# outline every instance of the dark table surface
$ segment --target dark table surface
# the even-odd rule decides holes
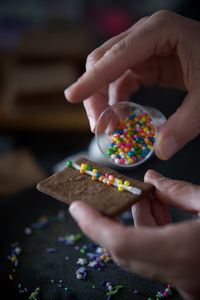
[[[1,293],[5,292],[7,296],[3,299],[27,299],[32,291],[37,287],[41,288],[38,299],[106,299],[106,291],[102,284],[104,280],[112,282],[114,284],[121,284],[125,287],[112,299],[146,299],[151,296],[154,300],[157,289],[164,289],[164,284],[148,280],[122,270],[112,262],[107,263],[104,269],[100,271],[92,269],[89,273],[87,281],[77,280],[75,274],[78,267],[76,264],[77,258],[84,256],[72,246],[67,246],[57,241],[58,237],[67,234],[73,234],[81,232],[70,216],[67,211],[67,206],[45,195],[40,193],[34,187],[9,198],[2,200],[0,204],[0,277]],[[200,148],[200,138],[198,137],[190,143],[176,155],[168,161],[165,162],[153,157],[142,166],[130,171],[122,171],[127,175],[132,176],[138,179],[143,179],[144,174],[148,168],[154,169],[172,178],[190,181],[190,182],[200,184],[199,172],[200,158],[199,154]],[[167,117],[179,106],[185,93],[170,90],[162,91],[158,89],[155,90],[147,89],[136,95],[135,101],[142,104],[156,107],[162,111]],[[19,242],[22,252],[19,256],[19,263],[14,273],[13,268],[7,259],[11,248],[11,244],[16,241]],[[25,234],[24,230],[39,219],[42,215],[46,215],[50,221],[48,225],[40,229],[34,230],[31,235]],[[173,209],[171,211],[174,223],[193,216]],[[53,153],[48,165],[56,163],[59,156],[59,145],[57,145],[57,152]],[[65,219],[61,221],[56,220],[56,216],[59,210],[64,210],[65,214]],[[91,243],[84,235],[79,245]],[[48,247],[54,247],[56,252],[50,253],[46,252]],[[182,299],[176,291],[172,299]],[[28,288],[28,292],[23,293],[19,292],[24,288]],[[133,290],[139,290],[139,295],[134,294]],[[12,275],[13,279],[11,281],[8,275]],[[40,160],[39,152],[35,151]],[[60,156],[60,161],[65,157]]]

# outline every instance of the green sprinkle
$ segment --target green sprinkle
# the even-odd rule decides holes
[[[108,156],[111,156],[113,154],[113,150],[114,149],[110,148],[109,149],[108,148],[106,152]]]
[[[80,233],[78,233],[74,235],[74,241],[76,242],[80,241],[81,237],[82,239],[82,234]]]
[[[37,297],[40,291],[40,288],[38,287],[34,290],[36,291],[33,291],[29,297],[30,300],[38,300],[38,298]]]
[[[86,165],[86,170],[91,171],[92,169],[90,165]]]
[[[106,295],[109,296],[111,296],[117,294],[120,289],[124,288],[124,286],[122,285],[116,285],[118,286],[114,286],[112,290],[108,291]]]
[[[71,160],[67,160],[66,164],[68,168],[69,167],[72,167],[73,165],[73,164]]]

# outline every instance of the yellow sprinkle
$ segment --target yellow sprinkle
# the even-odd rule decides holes
[[[146,122],[146,117],[143,116],[141,120],[142,122]]]
[[[118,187],[118,191],[124,191],[124,189],[121,185],[119,186]]]
[[[133,162],[131,158],[129,158],[127,159],[129,164],[132,164]]]
[[[80,170],[81,169],[82,170],[86,170],[86,164],[82,163],[81,166]]]
[[[15,262],[17,260],[16,256],[12,256],[11,259],[12,262]]]
[[[117,184],[119,185],[123,185],[121,184],[123,183],[121,179],[119,179],[118,181],[117,179]]]
[[[124,181],[124,185],[127,186],[131,185],[130,184],[130,182],[128,181]]]
[[[97,173],[97,169],[93,169],[92,171],[95,175]]]

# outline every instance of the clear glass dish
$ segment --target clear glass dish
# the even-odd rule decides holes
[[[145,107],[133,102],[119,102],[109,107],[104,111],[102,112],[97,122],[95,134],[96,136],[96,141],[99,149],[105,159],[116,166],[128,168],[131,167],[135,167],[140,165],[150,158],[153,154],[159,128],[166,120],[163,114],[159,111],[151,107]]]

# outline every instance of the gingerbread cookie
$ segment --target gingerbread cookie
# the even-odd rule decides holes
[[[154,188],[152,185],[133,179],[107,167],[101,166],[83,157],[79,159],[75,162],[67,161],[67,167],[63,170],[56,173],[37,184],[38,190],[48,195],[69,205],[74,201],[80,200],[84,201],[100,210],[104,215],[112,217],[120,214],[129,208],[147,194],[152,192]]]

